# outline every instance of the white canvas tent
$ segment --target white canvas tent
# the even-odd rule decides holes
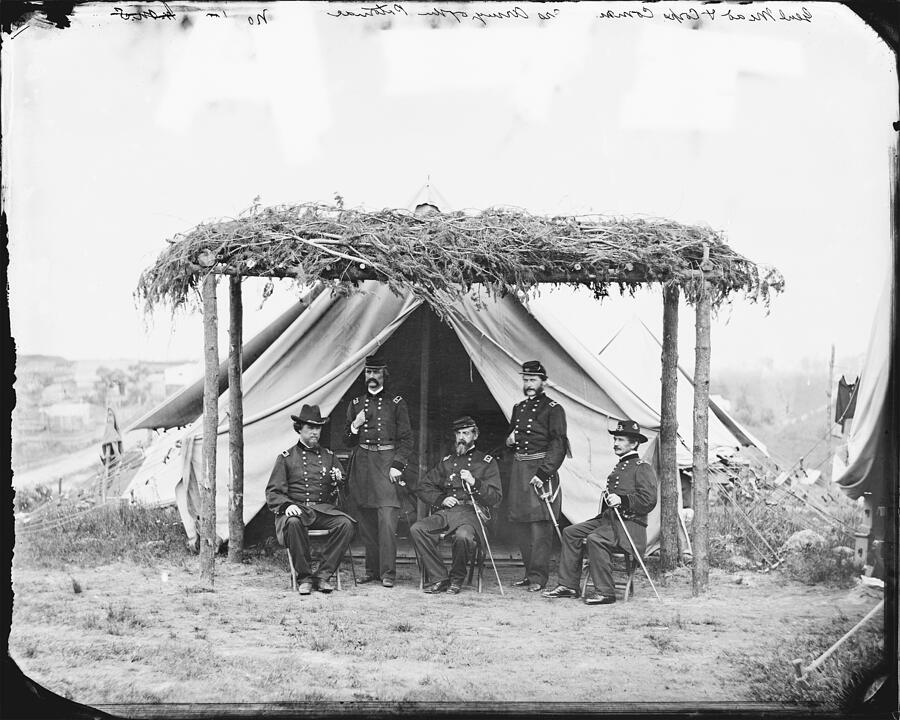
[[[896,438],[891,429],[891,400],[896,386],[897,362],[891,363],[891,342],[896,332],[892,310],[895,306],[893,277],[888,275],[874,318],[868,347],[857,390],[857,402],[848,443],[848,464],[835,480],[849,497],[856,499],[864,494],[869,494],[874,507],[891,501],[892,489],[888,486],[897,484]]]
[[[362,388],[357,382],[366,356],[377,349],[387,357],[391,370],[390,387],[408,399],[415,433],[422,427],[419,415],[425,410],[427,432],[423,460],[426,467],[439,459],[452,416],[462,411],[476,415],[482,426],[481,446],[488,451],[503,440],[510,410],[522,397],[519,371],[522,361],[539,357],[548,368],[551,394],[565,406],[573,455],[562,466],[563,512],[571,523],[589,519],[596,510],[599,493],[596,483],[602,481],[615,463],[608,431],[610,419],[633,418],[644,428],[651,441],[642,447],[644,457],[654,459],[659,425],[659,372],[639,382],[633,377],[635,355],[616,358],[616,371],[582,345],[568,324],[541,318],[512,296],[498,300],[470,297],[454,305],[447,324],[440,323],[428,308],[410,296],[396,297],[385,285],[369,281],[362,285],[362,292],[340,297],[324,291],[262,350],[255,362],[244,371],[244,519],[247,524],[264,505],[264,489],[276,455],[297,441],[289,417],[304,403],[317,404],[333,418],[323,440],[339,451],[347,401]],[[197,409],[194,422],[179,434],[183,455],[174,491],[189,538],[196,537],[199,506],[196,479],[202,471],[202,420]],[[218,427],[217,534],[227,539],[228,419]],[[742,441],[720,422],[711,426],[711,448],[726,444],[736,448]],[[682,414],[680,431],[689,445],[693,426],[688,412]],[[658,531],[658,509],[651,518],[649,538],[652,547]],[[229,403],[227,389],[220,397],[220,417],[224,417]],[[681,391],[679,405],[689,408],[691,395]],[[424,365],[430,370],[426,391],[421,393]],[[690,454],[684,451],[679,461],[690,466]],[[161,422],[166,415],[164,406],[154,413]],[[430,351],[424,351],[422,337],[430,337]],[[132,485],[143,482],[140,471]],[[657,345],[654,362],[660,363]]]

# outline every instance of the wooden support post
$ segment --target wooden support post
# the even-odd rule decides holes
[[[203,438],[202,444],[203,470],[199,479],[200,499],[200,569],[201,581],[205,581],[211,588],[214,584],[215,570],[215,555],[217,550],[216,531],[216,454],[218,419],[218,332],[216,286],[216,276],[210,273],[204,278],[202,286],[205,372]]]
[[[704,283],[703,290],[696,303],[696,330],[693,418],[693,505],[692,540],[693,551],[692,574],[692,595],[696,596],[707,593],[709,577],[708,536],[709,479],[708,474],[708,414],[710,371],[710,288],[708,283]]]
[[[242,301],[241,278],[232,275],[229,279],[230,300],[229,333],[229,396],[230,400],[229,425],[230,476],[229,499],[229,530],[228,557],[230,562],[239,563],[243,561],[244,532],[243,511],[244,479],[243,404],[242,389]]]
[[[420,390],[419,407],[418,472],[419,473],[417,483],[421,481],[427,469],[428,449],[428,428],[430,365],[431,321],[430,309],[423,307],[423,325],[421,335],[422,342],[419,386]],[[427,515],[428,509],[423,502],[417,500],[416,514],[418,519]]]
[[[677,378],[678,350],[677,346],[679,291],[678,285],[663,288],[663,336],[661,360],[662,368],[660,447],[660,557],[662,570],[673,570],[679,562],[679,527],[680,495],[678,485],[680,481],[676,457],[677,431]]]
[[[826,412],[826,422],[825,426],[826,432],[826,447],[827,457],[830,459],[832,455],[833,445],[832,430],[834,422],[833,397],[833,387],[835,352],[835,347],[833,343],[831,346],[827,388],[826,395],[827,399]],[[829,471],[829,477],[832,481],[835,478],[830,478],[830,469]]]

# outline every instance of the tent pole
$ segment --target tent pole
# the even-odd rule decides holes
[[[662,370],[660,448],[660,553],[662,570],[673,570],[678,563],[679,555],[679,494],[677,485],[680,481],[676,459],[677,425],[678,318],[679,290],[678,286],[663,287],[663,332],[661,358]]]
[[[708,536],[709,506],[708,449],[708,420],[710,364],[710,285],[704,281],[696,305],[696,329],[693,419],[693,501],[692,542],[693,550],[692,573],[692,595],[696,596],[707,593],[709,578]]]
[[[229,543],[228,558],[230,562],[241,563],[243,559],[244,533],[243,511],[244,477],[243,403],[242,378],[242,297],[241,278],[237,276],[230,276],[229,281],[229,386],[230,409],[229,416],[229,448],[231,473],[231,481],[229,491]]]
[[[428,401],[429,395],[431,327],[430,310],[426,308],[423,312],[422,343],[420,373],[419,424],[418,453],[418,469],[419,475],[417,485],[427,470],[427,445],[428,439],[427,424],[429,405]],[[418,507],[424,503],[417,501],[417,519],[427,513],[427,508]]]
[[[216,286],[216,276],[209,272],[205,277],[202,285],[205,370],[203,436],[202,448],[203,456],[203,471],[199,480],[200,497],[200,571],[201,581],[205,581],[209,587],[214,586],[216,542],[216,451],[218,416],[218,332]]]

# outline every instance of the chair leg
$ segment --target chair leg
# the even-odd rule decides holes
[[[480,594],[483,588],[483,580],[485,561],[485,556],[483,551],[480,551],[479,555],[478,572],[478,584],[477,589]]]
[[[291,578],[291,590],[297,590],[297,584],[296,571],[294,567],[290,551],[288,548],[286,548]]]
[[[347,554],[349,557],[349,561],[352,575],[354,583],[354,586],[358,585],[357,578],[355,571],[355,563],[350,545],[348,543],[347,550]]]
[[[626,603],[634,593],[634,579],[636,568],[636,563],[632,557],[629,554],[626,558],[627,581],[625,585],[624,598]]]
[[[478,562],[478,553],[477,549],[476,549],[469,564],[466,579],[464,584],[471,586],[473,581],[474,576],[477,562]]]
[[[582,579],[580,591],[580,594],[583,598],[586,592],[588,580],[590,576],[589,561],[585,559],[582,564]]]

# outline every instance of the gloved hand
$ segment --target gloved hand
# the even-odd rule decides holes
[[[401,470],[391,467],[389,473],[391,482],[394,483],[398,482],[402,474]]]
[[[606,502],[608,506],[614,508],[620,506],[622,501],[620,496],[614,493],[609,493],[606,497]]]
[[[447,496],[442,502],[443,507],[451,508],[455,506],[459,503],[458,499],[452,496]]]
[[[301,511],[297,505],[291,504],[286,509],[284,514],[288,517],[301,517]]]
[[[366,421],[366,414],[365,410],[361,410],[354,419],[352,423],[352,428],[359,430]]]

